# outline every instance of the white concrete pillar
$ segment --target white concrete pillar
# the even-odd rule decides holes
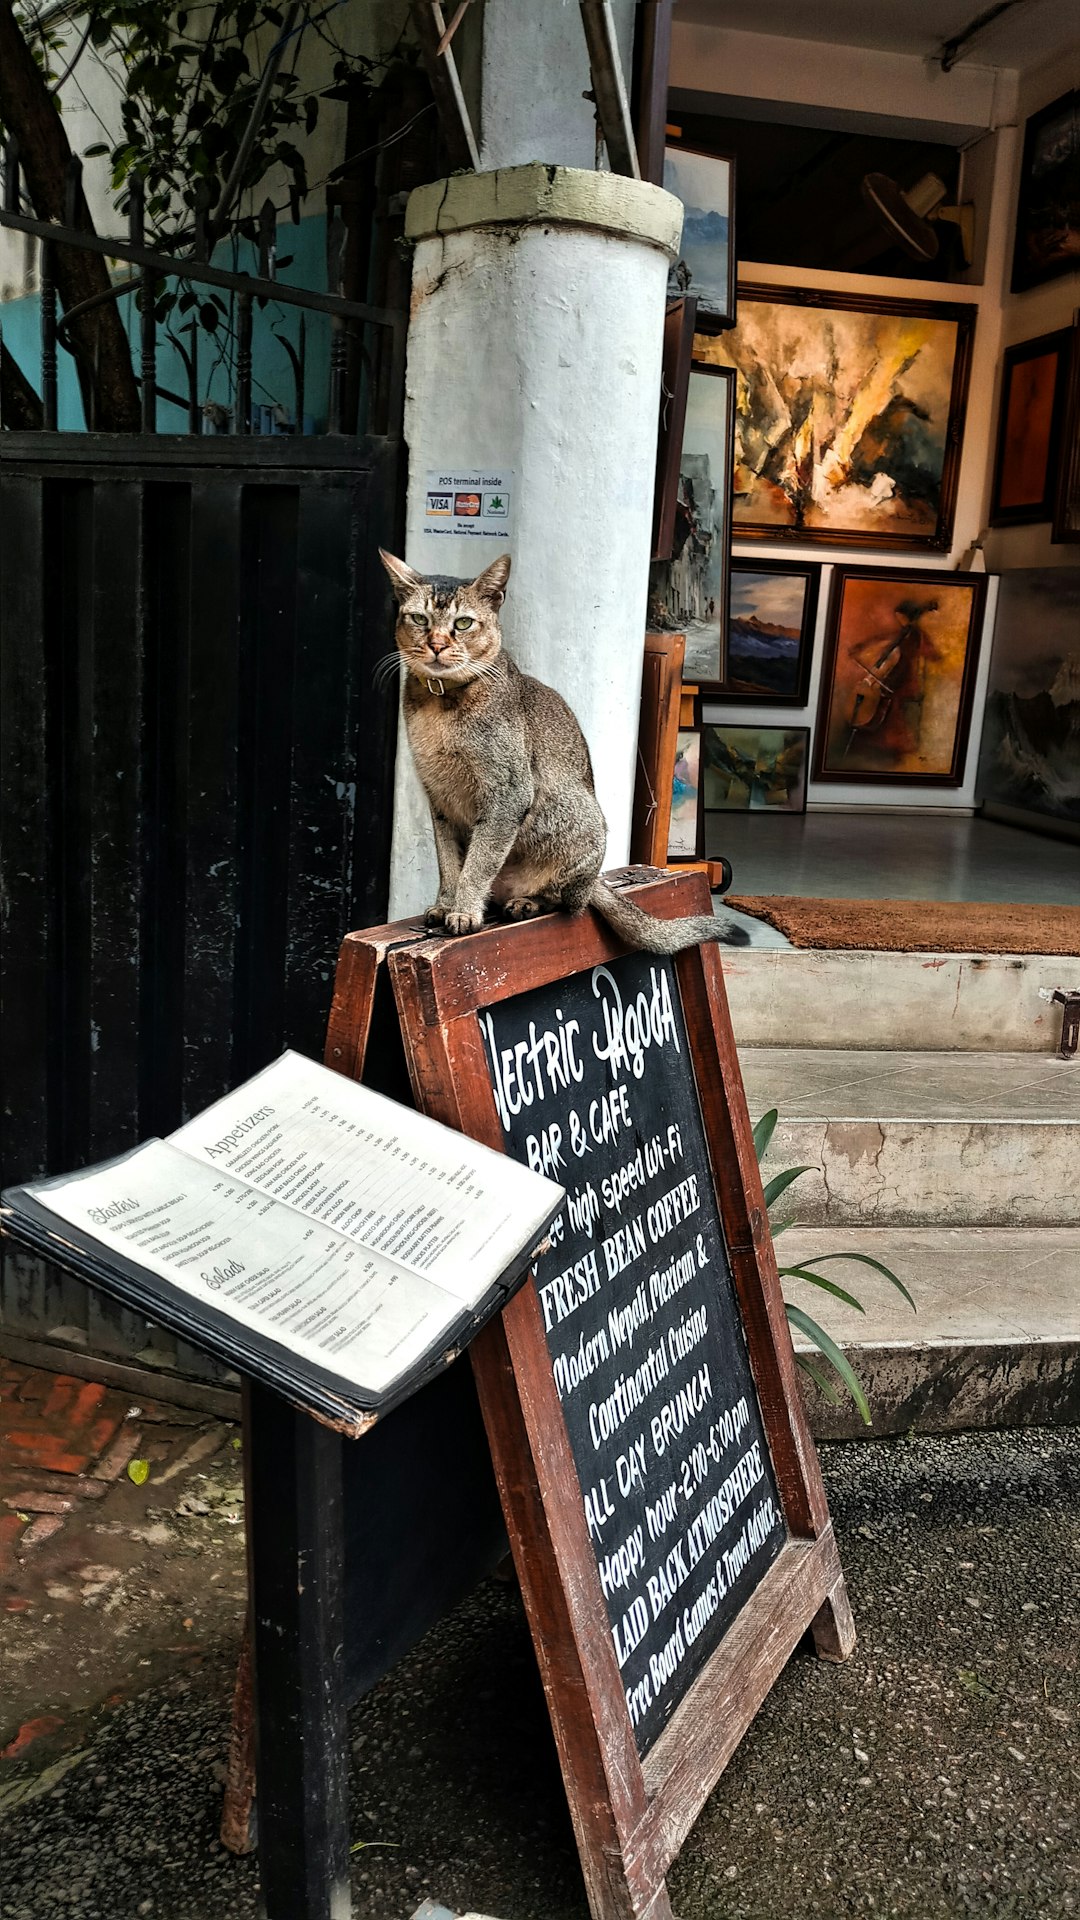
[[[406,559],[420,571],[473,577],[501,549],[497,534],[486,539],[431,533],[429,474],[506,475],[508,536],[514,565],[502,621],[508,647],[522,669],[555,686],[574,709],[588,740],[609,833],[607,865],[624,863],[628,852],[643,651],[666,281],[681,235],[682,207],[662,189],[620,176],[534,164],[491,173],[458,175],[415,191],[408,205],[407,232],[416,244],[406,386],[405,433],[409,454]],[[390,915],[411,915],[434,899],[436,869],[427,810],[402,733],[398,751]]]

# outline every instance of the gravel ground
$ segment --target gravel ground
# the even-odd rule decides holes
[[[800,1652],[781,1678],[698,1822],[669,1881],[678,1920],[835,1920],[862,1913],[912,1920],[1053,1920],[1080,1912],[1080,1687],[1078,1683],[1080,1430],[1036,1431],[825,1447],[821,1453],[861,1639],[853,1660],[837,1669]],[[523,1616],[515,1590],[489,1584],[436,1631],[352,1716],[356,1920],[405,1920],[426,1895],[512,1920],[587,1920],[574,1848]],[[82,1725],[78,1743],[36,1776],[16,1764],[7,1793],[33,1791],[0,1814],[1,1920],[245,1920],[258,1912],[256,1863],[227,1856],[216,1845],[222,1751],[232,1674],[229,1648],[199,1668]]]

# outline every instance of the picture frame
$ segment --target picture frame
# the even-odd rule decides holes
[[[651,560],[670,560],[674,536],[679,483],[679,464],[681,458],[697,310],[696,296],[689,295],[667,302],[664,326]]]
[[[702,727],[701,776],[703,813],[760,812],[806,813],[810,732],[805,726],[739,724],[726,722],[705,722]]]
[[[1073,744],[1080,719],[1080,567],[1045,566],[1004,571],[1000,579],[980,744],[976,789],[977,802],[1016,823],[1080,835],[1080,777]]]
[[[725,703],[770,706],[804,707],[808,700],[819,599],[820,571],[819,563],[733,558],[730,568],[726,671],[722,694]]]
[[[677,486],[671,556],[653,563],[649,575],[648,626],[653,632],[680,631],[686,636],[683,681],[717,692],[724,680],[731,544],[731,484],[736,428],[736,376],[730,369],[693,364],[690,371]]]
[[[725,332],[696,336],[695,362],[730,368],[740,381],[732,503],[734,538],[879,550],[947,551],[952,539],[975,320],[974,305],[751,283],[740,286],[737,325]]]
[[[987,590],[987,575],[937,570],[837,566],[834,572],[825,639],[812,777],[818,782],[886,784],[903,787],[956,787],[962,783]]]
[[[1069,330],[1068,365],[1062,408],[1062,423],[1057,463],[1057,477],[1054,498],[1051,539],[1055,543],[1080,543],[1080,316]]]
[[[735,159],[669,143],[664,150],[663,186],[683,203],[682,262],[690,276],[686,291],[698,298],[698,327],[704,331],[731,327],[735,322],[737,309],[735,226]]]
[[[672,798],[667,853],[667,865],[702,860],[703,822],[701,778],[701,726],[696,722],[691,726],[680,726],[677,737],[672,786]]]
[[[1052,520],[1058,487],[1058,470],[1071,365],[1072,328],[1064,328],[1005,349],[990,518],[992,527]]]
[[[1017,204],[1011,291],[1021,292],[1074,270],[1080,263],[1080,89],[1074,89],[1052,101],[1026,120]]]

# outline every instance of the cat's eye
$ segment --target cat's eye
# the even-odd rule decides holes
[[[462,632],[467,630],[475,624],[474,618],[470,616],[462,616],[455,619],[454,624],[454,630],[458,632]]]
[[[420,612],[414,612],[409,615],[410,620],[419,627],[427,628],[429,624],[428,616]]]

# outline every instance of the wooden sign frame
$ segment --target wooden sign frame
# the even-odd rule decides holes
[[[713,1786],[799,1640],[809,1629],[820,1657],[842,1661],[854,1647],[854,1628],[816,1454],[803,1411],[717,950],[713,945],[688,950],[675,963],[719,1209],[750,1359],[789,1538],[642,1760],[632,1728],[535,1288],[527,1284],[469,1349],[513,1552],[547,1699],[594,1920],[671,1920],[665,1877]],[[402,928],[347,939],[327,1051],[350,1040],[371,1015],[376,971],[383,960],[392,983],[414,1098],[420,1110],[500,1151],[505,1148],[479,1018],[479,1010],[615,959],[626,950],[593,914],[573,921],[556,914],[518,925],[494,925],[464,939],[433,937],[401,943]],[[618,875],[641,905],[662,918],[710,911],[708,883],[700,873],[643,877]],[[359,1021],[349,1020],[347,983],[351,978],[365,1011]]]

